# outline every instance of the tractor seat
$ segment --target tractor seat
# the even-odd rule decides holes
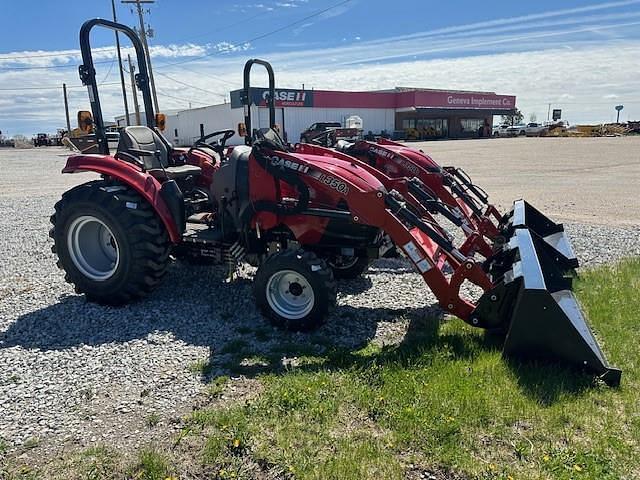
[[[146,171],[157,179],[163,179],[176,180],[192,176],[197,176],[201,174],[201,168],[193,165],[186,165],[174,166],[169,163],[171,149],[171,145],[152,129],[145,126],[130,126],[125,128],[121,131],[117,151],[136,158],[144,165]],[[142,155],[138,151],[153,152],[152,155]]]
[[[354,144],[353,142],[349,142],[345,140],[339,140],[336,142],[335,149],[339,151],[346,153]]]
[[[201,168],[197,166],[185,164],[187,165],[174,166],[162,168],[158,168],[148,169],[147,172],[155,178],[159,180],[176,180],[188,177],[189,176],[197,176],[201,174]]]

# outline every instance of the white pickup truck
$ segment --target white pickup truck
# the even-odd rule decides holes
[[[495,137],[506,137],[514,135],[508,131],[511,127],[512,126],[506,125],[501,125],[497,126],[493,127],[492,135]]]
[[[549,128],[539,123],[532,122],[526,125],[526,127],[518,132],[519,135],[534,136],[540,136],[544,134]]]

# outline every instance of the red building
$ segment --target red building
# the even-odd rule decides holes
[[[409,88],[397,88],[392,90],[361,92],[313,90],[279,89],[275,92],[278,120],[288,134],[289,139],[297,138],[304,129],[316,122],[342,121],[353,114],[362,117],[365,131],[395,133],[396,137],[428,139],[433,138],[464,138],[490,135],[494,115],[510,114],[516,108],[516,97],[512,95],[501,95],[491,92],[456,91]],[[266,119],[266,88],[254,88],[252,92],[254,102],[258,107],[257,117]],[[231,109],[241,108],[240,90],[231,92]]]

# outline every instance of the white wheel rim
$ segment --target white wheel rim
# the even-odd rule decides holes
[[[282,270],[272,275],[269,279],[266,286],[266,297],[269,305],[275,313],[287,319],[294,320],[302,318],[309,314],[313,308],[315,303],[315,296],[312,288],[310,284],[304,276],[297,272],[292,270]]]
[[[70,257],[77,269],[85,276],[94,281],[104,281],[110,278],[118,268],[120,257],[118,243],[108,226],[102,220],[90,215],[85,215],[75,219],[69,227],[67,237],[67,244]]]

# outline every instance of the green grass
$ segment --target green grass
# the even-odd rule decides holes
[[[640,478],[640,397],[637,354],[640,341],[637,323],[640,306],[640,260],[635,259],[584,273],[575,290],[610,361],[624,370],[622,387],[614,390],[591,378],[558,366],[508,363],[502,360],[498,341],[456,320],[439,323],[431,318],[413,324],[402,345],[381,349],[371,345],[355,352],[335,351],[301,367],[260,376],[266,390],[257,400],[225,410],[215,409],[197,411],[191,418],[192,433],[206,438],[201,462],[225,474],[242,475],[237,466],[248,460],[300,479],[363,478],[402,478],[409,463],[424,471],[451,472],[473,479],[603,479]]]
[[[216,398],[221,396],[225,388],[227,383],[229,380],[229,376],[221,376],[212,380],[209,384],[207,388],[207,394],[212,398]]]
[[[307,479],[384,479],[419,478],[421,473],[436,474],[436,478],[493,479],[615,480],[640,478],[640,397],[639,364],[640,259],[630,259],[617,265],[584,272],[574,289],[611,363],[623,369],[622,387],[613,390],[599,381],[566,368],[545,364],[519,364],[503,361],[498,340],[457,320],[413,319],[403,343],[381,348],[372,343],[356,351],[335,350],[328,343],[322,355],[310,346],[280,345],[272,352],[274,367],[258,374],[263,390],[256,398],[221,409],[219,401],[190,415],[182,435],[170,457],[158,450],[144,449],[111,477],[162,479],[181,473],[178,465],[184,461],[201,473],[199,478],[238,479],[268,478]],[[76,478],[110,478],[102,469],[117,461],[106,452],[89,456],[98,476],[80,475]],[[275,358],[292,352],[303,353],[298,367],[277,368]],[[211,382],[210,398],[220,395],[230,379],[225,376]],[[251,359],[246,343],[231,343],[228,351]],[[203,372],[204,362],[193,371]]]
[[[153,428],[157,426],[160,422],[161,418],[160,418],[159,414],[158,414],[154,412],[148,415],[147,415],[145,419],[145,423],[148,428]]]
[[[211,372],[213,367],[208,359],[199,359],[188,366],[189,372],[203,376],[208,376]]]
[[[133,478],[141,480],[163,480],[174,477],[174,468],[166,455],[162,452],[151,447],[147,447],[139,452],[135,463],[129,467],[126,478]]]

